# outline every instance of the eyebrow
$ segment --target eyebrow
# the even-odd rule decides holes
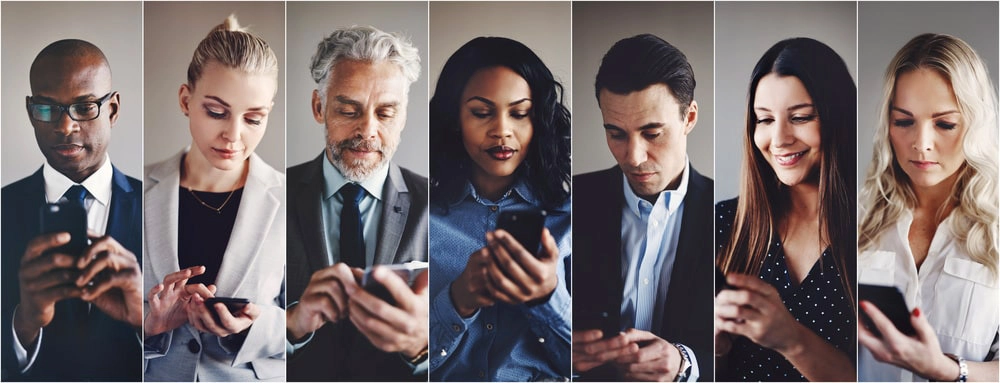
[[[219,103],[228,108],[232,108],[230,107],[232,106],[222,99],[216,96],[208,95],[204,96],[209,99],[211,99]],[[262,111],[270,109],[266,106],[258,106],[256,107],[249,108],[246,110],[251,111]]]
[[[932,114],[931,118],[935,118],[950,114],[959,113],[959,111],[955,110],[949,110]],[[913,113],[901,108],[895,106],[891,106],[891,110],[895,110],[908,116],[913,117]]]
[[[343,95],[337,95],[335,98],[339,103],[351,105],[359,108],[363,107],[362,103],[359,101],[351,99]],[[399,106],[400,102],[398,101],[392,101],[377,105],[381,108],[387,107],[391,107],[395,108]]]
[[[492,106],[496,105],[494,101],[478,96],[473,96],[466,100],[466,103],[471,102],[469,101],[477,100]],[[523,98],[512,102],[507,105],[512,106],[518,105],[525,102],[529,102],[533,101],[529,98]]]
[[[648,123],[638,128],[639,131],[658,129],[663,128],[664,124],[660,122],[651,122],[653,123]],[[616,130],[625,131],[625,129],[612,124],[604,124],[605,130]]]
[[[100,98],[93,94],[86,94],[77,97],[73,99],[72,103],[87,102],[92,102],[96,101]],[[42,101],[50,103],[58,103],[58,101],[52,98],[45,96],[38,95],[38,96],[33,95],[31,97],[33,100]]]
[[[804,108],[810,107],[814,107],[814,105],[810,103],[800,103],[802,104],[797,104],[790,107],[786,108],[787,111],[792,111]],[[761,111],[770,112],[771,112],[771,110],[767,108],[763,107],[756,107],[753,109]]]

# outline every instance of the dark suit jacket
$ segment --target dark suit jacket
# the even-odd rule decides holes
[[[621,229],[624,200],[622,171],[616,166],[607,170],[575,176],[573,181],[574,207],[573,212],[575,273],[574,296],[574,318],[575,330],[602,328],[602,315],[615,324],[620,324],[623,284]],[[675,261],[664,305],[655,309],[653,333],[670,342],[682,343],[694,351],[699,365],[701,381],[713,381],[713,319],[714,299],[713,204],[713,181],[701,175],[692,166],[686,195]],[[580,380],[615,380],[615,372],[609,365],[605,365],[583,374]]]
[[[78,299],[69,299],[57,303],[54,319],[43,331],[39,354],[27,374],[20,375],[15,354],[11,330],[14,308],[19,302],[19,265],[28,241],[40,233],[40,209],[45,203],[44,181],[41,168],[32,175],[2,188],[2,276],[3,294],[2,317],[2,355],[4,380],[41,380],[50,381],[73,380],[94,380],[103,381],[116,380],[141,381],[142,350],[137,331],[127,324],[110,318],[95,308],[88,311],[86,303]],[[134,254],[141,254],[141,182],[114,169],[112,179],[112,193],[109,216],[106,232]]]
[[[328,323],[315,332],[312,340],[288,358],[287,372],[289,381],[364,381],[372,380],[403,381],[427,381],[427,375],[413,376],[412,370],[397,353],[384,353],[376,348],[347,320],[334,324]],[[324,235],[321,202],[324,186],[322,163],[327,158],[321,154],[315,159],[288,169],[288,218],[287,265],[288,269],[287,290],[289,303],[298,301],[314,272],[330,265],[327,259],[326,240]],[[384,202],[375,255],[375,264],[403,263],[413,260],[426,261],[428,252],[428,179],[390,163],[389,175],[383,188]]]

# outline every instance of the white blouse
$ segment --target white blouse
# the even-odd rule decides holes
[[[875,250],[867,250],[859,255],[859,283],[896,286],[902,291],[909,309],[920,308],[937,334],[943,352],[961,356],[969,361],[997,360],[998,340],[1000,333],[1000,292],[997,279],[986,266],[971,259],[951,234],[952,216],[947,217],[937,228],[929,248],[927,257],[918,272],[908,241],[908,233],[913,219],[911,211],[905,211],[896,224],[882,235]],[[876,361],[869,350],[860,346],[858,357],[859,381],[927,381],[907,370]]]

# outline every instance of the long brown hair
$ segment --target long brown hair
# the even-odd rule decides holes
[[[777,233],[780,218],[788,211],[788,188],[781,184],[772,168],[754,144],[753,138],[757,117],[753,108],[757,86],[761,78],[770,73],[786,76],[794,76],[802,82],[813,101],[821,122],[821,159],[819,167],[819,214],[820,238],[831,240],[831,252],[845,292],[852,298],[856,271],[855,215],[856,205],[855,173],[856,165],[856,87],[843,59],[824,43],[808,38],[796,38],[781,41],[770,48],[758,62],[753,72],[747,97],[746,122],[743,143],[743,153],[737,209],[729,240],[717,256],[717,264],[724,274],[732,272],[754,275],[759,274],[771,242]]]

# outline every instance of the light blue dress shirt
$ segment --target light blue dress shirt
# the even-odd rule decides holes
[[[457,313],[450,296],[450,285],[464,270],[470,254],[486,246],[485,232],[494,230],[500,213],[506,210],[540,208],[541,204],[524,181],[518,181],[510,193],[495,202],[480,198],[470,183],[460,196],[443,207],[441,203],[432,203],[430,215],[431,292],[430,335],[430,375],[432,381],[529,381],[568,378],[571,370],[571,311],[569,286],[571,239],[570,200],[557,210],[549,210],[545,225],[556,240],[561,260],[557,269],[558,284],[548,301],[534,306],[523,304],[513,306],[502,303],[479,309],[470,318],[463,318]]]

